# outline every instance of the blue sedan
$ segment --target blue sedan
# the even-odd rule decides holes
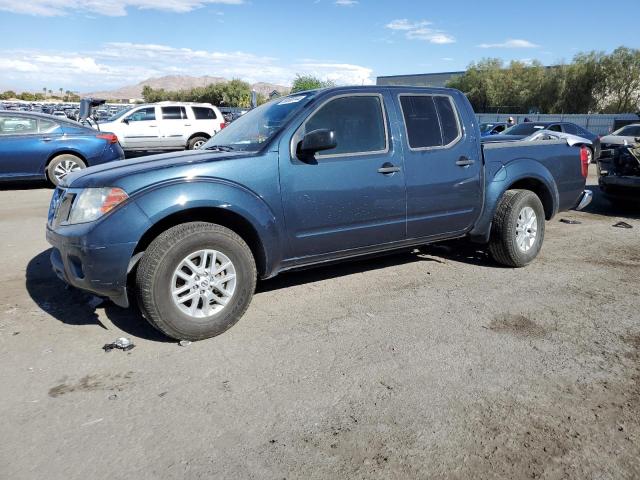
[[[124,153],[119,144],[117,136],[111,133],[101,132],[72,121],[43,114],[7,111],[0,113],[0,180],[47,180],[55,186],[69,173],[91,166],[124,159]]]

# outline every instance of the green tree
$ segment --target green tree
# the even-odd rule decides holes
[[[604,94],[601,100],[601,104],[605,112],[615,113],[630,112],[637,112],[640,108],[640,50],[623,47],[619,47],[610,54],[602,59],[602,68],[604,72]]]
[[[302,91],[331,87],[336,85],[333,81],[329,80],[324,81],[316,77],[309,75],[301,75],[297,74],[295,79],[292,84],[291,93],[294,93]]]

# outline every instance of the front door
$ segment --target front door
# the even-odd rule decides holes
[[[395,98],[405,126],[403,140],[407,185],[407,238],[417,238],[435,236],[468,230],[478,216],[482,205],[482,160],[475,132],[463,130],[462,125],[472,123],[470,119],[464,122],[453,98],[448,94],[399,94]]]
[[[404,171],[401,153],[393,149],[384,95],[367,93],[334,96],[320,104],[297,129],[290,144],[287,137],[280,145],[280,165],[282,196],[291,254],[290,258],[298,259],[397,241],[405,239],[406,207]],[[318,129],[334,130],[337,148],[316,154],[315,159],[300,160],[295,147],[305,134]]]
[[[137,109],[122,120],[124,124],[122,127],[123,146],[127,149],[133,149],[156,148],[160,142],[160,130],[158,126],[158,120],[156,116],[156,107],[150,106]]]

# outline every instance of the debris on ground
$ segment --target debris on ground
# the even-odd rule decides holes
[[[134,348],[135,346],[130,340],[124,337],[120,337],[114,342],[106,344],[102,347],[105,352],[109,352],[114,349],[120,349],[124,351],[128,351]]]
[[[179,344],[179,346],[185,347],[191,345],[192,342],[188,340],[180,340],[178,344]]]
[[[561,218],[559,221],[562,223],[574,225],[575,224],[583,224],[580,221],[571,219]]]
[[[613,227],[620,228],[630,229],[634,227],[633,226],[625,222],[621,221],[613,225]]]
[[[117,394],[113,394],[109,396],[108,399],[111,400],[116,400],[118,398]]]

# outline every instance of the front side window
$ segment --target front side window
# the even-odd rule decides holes
[[[213,120],[217,119],[216,113],[213,109],[205,107],[192,107],[195,119],[200,120]]]
[[[21,135],[34,134],[38,132],[37,127],[37,119],[17,116],[16,116],[14,117],[0,117],[0,135]]]
[[[572,124],[563,124],[563,126],[565,133],[576,135],[580,134],[579,133],[576,127]]]
[[[127,116],[128,121],[132,122],[141,121],[152,121],[156,119],[155,114],[155,107],[145,107],[147,108],[142,108],[133,112],[128,118]]]
[[[323,155],[343,155],[380,152],[387,150],[387,137],[381,99],[378,95],[355,95],[332,99],[317,110],[303,125],[303,135],[318,129],[326,129],[334,131],[337,147],[326,151]]]
[[[551,131],[560,132],[562,131],[561,126],[556,124],[549,126],[547,129]]]
[[[187,118],[186,113],[185,107],[179,106],[172,106],[168,107],[161,107],[163,120],[181,120]]]

